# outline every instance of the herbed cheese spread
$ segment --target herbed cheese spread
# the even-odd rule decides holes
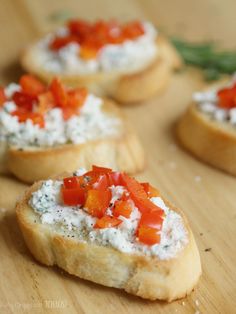
[[[228,123],[233,126],[236,126],[236,87],[235,80],[234,80],[224,88],[218,90],[217,88],[201,92],[197,92],[193,94],[193,99],[197,104],[199,109],[206,114],[211,118],[219,122],[224,122]]]
[[[151,202],[156,205],[164,211],[165,216],[160,234],[160,243],[152,245],[146,245],[137,241],[136,230],[140,221],[141,213],[132,201],[132,211],[129,218],[120,215],[118,218],[122,221],[118,226],[100,229],[94,228],[97,218],[90,215],[87,209],[80,206],[67,206],[63,204],[61,194],[61,189],[64,181],[56,181],[48,180],[43,182],[40,188],[32,194],[29,204],[40,218],[42,224],[46,224],[54,227],[60,233],[64,236],[73,238],[77,241],[85,241],[99,245],[106,246],[110,246],[120,251],[132,254],[144,254],[157,257],[162,260],[173,258],[188,243],[188,234],[181,216],[167,206],[161,197],[151,197]],[[111,209],[116,201],[120,199],[123,193],[128,191],[122,186],[113,186],[109,188],[112,194],[110,204],[106,211],[105,215],[112,215]],[[86,170],[82,169],[73,175],[82,176]]]
[[[40,127],[38,124],[34,124],[29,118],[24,122],[20,122],[18,117],[11,114],[18,108],[13,100],[7,101],[0,107],[0,142],[6,142],[7,144],[15,146],[19,148],[40,147],[49,147],[71,143],[76,144],[81,144],[91,140],[100,139],[106,137],[117,136],[122,128],[122,123],[120,119],[108,113],[104,112],[103,107],[103,100],[97,97],[92,94],[88,94],[82,107],[78,115],[73,115],[67,120],[63,119],[63,112],[59,107],[53,108],[47,111],[44,115],[44,127]],[[4,89],[6,97],[10,99],[15,92],[21,92],[21,86],[13,82]]]
[[[144,68],[152,62],[158,56],[158,48],[156,42],[157,32],[154,26],[148,22],[141,22],[145,33],[133,39],[128,39],[121,43],[117,44],[107,44],[102,47],[94,58],[85,59],[80,56],[80,44],[76,42],[71,42],[56,51],[49,48],[56,35],[62,38],[68,36],[69,30],[67,26],[59,29],[54,33],[49,34],[38,43],[35,47],[34,52],[37,56],[37,62],[42,68],[55,74],[87,74],[99,72],[108,72],[112,71],[130,73]]]

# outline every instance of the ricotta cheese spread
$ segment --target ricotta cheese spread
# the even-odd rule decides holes
[[[118,118],[106,113],[102,110],[103,102],[101,98],[96,97],[89,93],[82,108],[79,115],[74,115],[66,121],[63,119],[62,110],[58,107],[50,110],[44,115],[45,121],[45,128],[40,128],[38,124],[34,124],[29,119],[23,123],[18,121],[19,118],[10,114],[17,109],[16,104],[12,101],[6,101],[0,109],[0,142],[6,142],[19,148],[32,147],[50,147],[69,143],[78,144],[84,143],[88,141],[106,137],[117,136],[121,129],[121,120]],[[14,83],[6,87],[4,91],[7,97],[10,98],[16,91],[20,91],[20,86]]]
[[[164,210],[165,216],[161,232],[161,238],[160,243],[149,246],[141,243],[137,241],[135,233],[137,227],[140,219],[140,213],[137,207],[132,202],[132,212],[129,218],[122,216],[118,216],[123,222],[116,227],[112,227],[101,229],[94,229],[97,218],[93,217],[86,212],[86,208],[79,206],[67,206],[63,205],[60,195],[60,191],[63,181],[56,181],[48,180],[43,182],[40,188],[32,194],[29,204],[39,216],[41,223],[51,225],[64,236],[75,238],[78,241],[85,241],[99,245],[106,246],[110,246],[120,251],[132,254],[143,254],[156,257],[162,260],[173,258],[188,242],[188,234],[181,216],[166,205],[161,197],[155,197],[151,198],[152,202]],[[111,186],[112,197],[110,207],[112,207],[115,201],[120,198],[125,190],[124,186]],[[111,211],[108,207],[106,214],[111,215]],[[82,175],[84,171],[80,171],[79,174]]]
[[[142,22],[145,32],[146,33],[133,40],[127,40],[120,44],[108,44],[101,48],[96,58],[88,60],[79,57],[80,45],[76,43],[71,43],[55,52],[50,49],[50,43],[54,40],[55,35],[63,37],[68,34],[68,29],[65,27],[58,30],[57,32],[50,34],[43,39],[36,45],[34,54],[37,54],[37,61],[42,68],[55,74],[61,73],[68,74],[88,74],[103,71],[103,72],[116,71],[128,73],[136,71],[144,68],[154,60],[158,54],[158,50],[156,42],[157,32],[153,25],[148,22]]]
[[[217,94],[218,90],[216,89],[211,89],[213,90],[209,90],[201,92],[197,92],[193,94],[193,99],[197,104],[199,109],[213,119],[220,122],[225,122],[229,123],[233,126],[236,126],[236,108],[228,109],[221,108],[218,106],[219,102],[219,99]],[[231,85],[227,86],[231,88]]]

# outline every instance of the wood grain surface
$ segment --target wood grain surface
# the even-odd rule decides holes
[[[193,69],[174,75],[165,94],[137,107],[125,109],[126,113],[135,126],[142,140],[148,156],[148,163],[146,171],[137,177],[148,180],[158,187],[167,198],[183,209],[188,217],[197,241],[202,259],[203,275],[195,291],[185,299],[170,303],[145,301],[117,290],[104,287],[67,275],[57,268],[47,268],[34,261],[25,246],[17,224],[14,212],[14,203],[27,186],[9,177],[0,177],[0,313],[118,313],[208,313],[236,313],[236,178],[232,177],[201,163],[178,147],[173,132],[175,123],[190,101],[192,92],[204,85],[201,74]],[[7,83],[18,78],[21,72],[18,60],[19,54],[26,44],[37,36],[59,25],[54,17],[66,12],[87,18],[100,18],[117,17],[121,19],[134,18],[146,18],[157,24],[163,32],[193,40],[213,39],[226,47],[236,47],[235,38],[236,22],[235,18],[236,2],[232,0],[223,1],[219,0],[181,0],[177,1],[145,0],[121,0],[117,1],[101,0],[78,1],[74,0],[0,0],[0,83]]]

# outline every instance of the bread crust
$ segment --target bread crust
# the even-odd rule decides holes
[[[81,167],[89,169],[93,164],[97,164],[119,170],[125,171],[128,173],[134,173],[143,170],[145,162],[144,152],[138,138],[119,108],[111,101],[105,98],[104,103],[104,110],[111,113],[115,116],[121,119],[123,126],[120,132],[117,136],[90,141],[82,144],[68,144],[46,148],[25,148],[23,151],[10,146],[7,155],[7,169],[22,181],[28,183],[32,183],[38,180],[45,179],[52,175],[55,175],[64,171],[73,171]]]
[[[235,129],[228,122],[220,122],[213,120],[206,114],[200,111],[195,103],[193,103],[181,118],[177,125],[177,135],[180,142],[183,146],[185,148],[201,160],[232,175],[236,175],[236,134]]]
[[[128,74],[115,71],[111,72],[100,72],[92,74],[80,75],[75,75],[57,74],[65,84],[72,86],[85,86],[98,95],[111,97],[123,104],[133,104],[144,101],[153,96],[157,93],[162,91],[167,85],[173,69],[179,68],[181,65],[181,60],[174,48],[164,37],[158,36],[157,42],[158,48],[158,55],[156,59],[144,68],[135,72]],[[55,75],[55,73],[48,72],[41,68],[37,62],[37,51],[36,44],[32,44],[23,52],[21,59],[21,64],[26,71],[33,73],[46,82],[50,82]]]
[[[201,265],[199,253],[191,230],[185,217],[180,210],[167,203],[170,207],[181,215],[188,233],[189,239],[188,243],[175,257],[168,260],[161,260],[157,258],[140,255],[123,253],[111,247],[106,247],[85,242],[79,242],[75,238],[64,236],[56,231],[54,227],[49,225],[41,224],[39,217],[27,203],[33,191],[37,190],[40,186],[42,182],[37,182],[27,190],[22,200],[17,203],[16,210],[17,218],[26,243],[33,256],[40,262],[48,266],[57,265],[69,273],[84,279],[89,280],[107,286],[123,289],[127,292],[146,299],[157,300],[155,299],[170,301],[184,297],[189,294],[197,283],[201,274]]]

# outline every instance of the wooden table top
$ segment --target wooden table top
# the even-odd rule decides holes
[[[27,250],[16,222],[14,206],[16,200],[27,186],[9,177],[0,176],[0,313],[140,313],[236,313],[236,242],[236,178],[230,176],[199,162],[177,146],[173,132],[175,122],[190,102],[192,92],[204,85],[201,74],[196,70],[191,69],[180,74],[174,75],[166,92],[162,95],[138,107],[125,109],[127,115],[134,123],[148,156],[148,167],[138,177],[149,181],[158,187],[167,198],[185,211],[188,217],[199,247],[203,268],[203,274],[198,286],[192,294],[186,298],[169,304],[164,302],[150,302],[129,295],[121,291],[100,286],[68,275],[56,268],[48,268],[36,263]],[[163,32],[193,40],[213,39],[226,47],[235,47],[235,16],[236,4],[235,0],[220,1],[201,0],[197,1],[125,0],[114,1],[104,0],[64,0],[58,1],[0,0],[0,83],[7,83],[18,78],[21,73],[18,58],[21,50],[27,43],[44,32],[57,26],[56,16],[66,12],[88,18],[117,17],[122,19],[133,18],[146,18],[157,24]]]

